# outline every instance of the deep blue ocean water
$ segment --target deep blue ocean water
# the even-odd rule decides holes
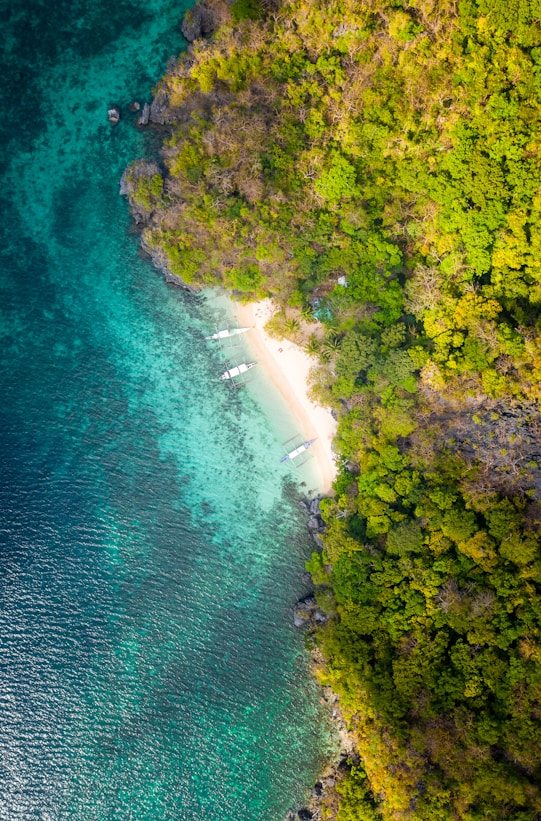
[[[126,109],[131,99],[146,100],[170,57],[183,47],[179,24],[187,0],[0,0],[4,44],[0,111],[2,230],[0,251],[0,819],[7,821],[105,820],[276,821],[309,790],[329,743],[316,688],[309,676],[302,638],[292,627],[292,605],[304,591],[301,570],[310,550],[290,475],[279,464],[280,444],[270,422],[250,391],[233,392],[219,382],[220,354],[205,340],[218,314],[214,301],[194,298],[166,285],[139,253],[125,202],[117,194],[122,169],[132,160],[154,151],[153,137],[138,131]],[[125,116],[115,128],[106,121],[107,106],[120,103]]]

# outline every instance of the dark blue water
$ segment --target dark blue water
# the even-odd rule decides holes
[[[181,49],[180,21],[184,4],[170,0],[1,2],[4,56],[0,134],[2,149],[0,308],[0,819],[71,819],[281,820],[287,807],[301,800],[316,773],[328,739],[300,638],[291,627],[291,607],[302,591],[302,566],[309,549],[290,482],[279,464],[280,448],[261,408],[247,392],[231,393],[217,378],[220,357],[203,339],[217,315],[213,300],[201,301],[166,286],[139,253],[117,185],[125,164],[153,149],[127,115],[113,129],[106,120],[107,106],[147,98],[171,55]]]

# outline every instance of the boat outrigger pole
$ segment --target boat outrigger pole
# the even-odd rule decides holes
[[[285,455],[280,461],[282,463],[294,459],[309,448],[313,444],[315,443],[316,439],[312,439],[304,442],[296,448]]]

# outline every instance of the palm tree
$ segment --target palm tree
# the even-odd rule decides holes
[[[321,347],[321,343],[316,337],[312,335],[307,341],[304,347],[304,351],[310,356],[316,356],[320,353]]]
[[[288,318],[284,324],[284,328],[286,332],[287,336],[294,337],[296,336],[300,329],[300,324],[298,320],[294,318]]]
[[[321,356],[325,361],[329,361],[340,349],[342,338],[338,335],[333,335],[326,338],[323,343],[321,347]]]
[[[301,308],[300,315],[302,320],[309,323],[314,321],[314,317],[313,310],[310,305],[306,305]]]

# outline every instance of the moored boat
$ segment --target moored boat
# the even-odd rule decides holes
[[[205,337],[206,340],[218,340],[242,334],[250,330],[250,328],[236,328],[232,329],[225,329],[217,332],[209,336]]]
[[[308,449],[311,445],[315,443],[316,439],[312,439],[304,442],[297,447],[293,450],[287,453],[280,461],[282,463],[286,462],[286,461],[295,459],[295,458]]]
[[[221,380],[225,380],[232,379],[245,373],[257,364],[256,362],[252,362],[248,363],[241,363],[240,365],[234,366],[225,371],[220,377]]]

